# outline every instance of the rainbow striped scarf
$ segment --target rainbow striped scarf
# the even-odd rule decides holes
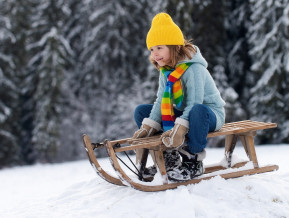
[[[163,96],[161,104],[161,110],[163,127],[164,131],[171,130],[174,126],[175,116],[173,108],[173,103],[175,103],[177,108],[180,108],[183,98],[182,84],[180,78],[192,63],[182,63],[178,65],[177,65],[175,69],[167,67],[168,66],[162,67],[160,69],[161,73],[168,79]]]

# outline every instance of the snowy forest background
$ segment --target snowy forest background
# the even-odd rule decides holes
[[[158,73],[149,63],[145,40],[152,19],[155,14],[162,11],[168,12],[181,28],[188,39],[192,38],[208,62],[210,71],[226,103],[226,122],[248,119],[278,123],[278,128],[273,131],[261,131],[257,138],[258,143],[289,143],[289,0],[153,0],[85,0],[81,1],[75,0],[1,0],[0,5],[0,167],[45,162],[55,162],[73,160],[83,158],[85,154],[82,147],[81,134],[86,133],[95,141],[100,141],[106,138],[112,139],[130,137],[136,128],[133,118],[134,107],[142,103],[153,103],[158,83]],[[217,146],[221,143],[215,140],[210,146]]]

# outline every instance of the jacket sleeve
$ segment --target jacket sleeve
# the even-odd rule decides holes
[[[161,124],[162,120],[161,113],[161,103],[162,99],[166,84],[166,80],[164,76],[160,73],[159,76],[159,85],[157,93],[157,97],[153,105],[153,107],[150,114],[149,118]]]
[[[189,119],[189,114],[193,106],[197,104],[202,104],[204,100],[204,99],[205,75],[202,69],[200,68],[195,69],[193,73],[192,68],[186,73],[186,74],[184,78],[185,80],[185,86],[186,104],[181,117],[180,118],[187,120]]]

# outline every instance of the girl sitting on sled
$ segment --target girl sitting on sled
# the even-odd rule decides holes
[[[141,138],[151,136],[162,131],[161,139],[164,145],[169,148],[164,152],[164,156],[167,173],[169,179],[175,181],[184,181],[189,180],[204,173],[203,163],[202,162],[206,155],[205,150],[207,143],[207,136],[208,132],[219,130],[225,124],[225,112],[224,108],[225,102],[221,97],[213,79],[207,69],[208,64],[201,54],[199,48],[188,41],[184,39],[182,32],[169,15],[165,13],[159,13],[153,18],[151,27],[147,35],[146,41],[147,47],[151,53],[150,58],[151,63],[159,70],[159,85],[157,93],[157,97],[154,104],[143,104],[138,106],[135,110],[134,118],[139,128],[139,130],[134,133],[133,138]],[[157,172],[154,166],[145,170],[145,173],[153,176]],[[139,163],[142,154],[142,150],[138,150],[136,156],[136,162]]]

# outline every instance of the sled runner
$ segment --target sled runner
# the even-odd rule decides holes
[[[123,185],[123,184],[120,179],[113,176],[103,170],[101,166],[97,160],[93,150],[105,146],[101,143],[91,143],[91,142],[88,136],[84,134],[83,137],[83,143],[88,156],[89,161],[93,168],[99,176],[108,182],[109,182],[116,185]]]
[[[225,124],[219,131],[209,133],[207,137],[209,138],[217,136],[225,136],[225,152],[226,166],[216,165],[205,168],[205,173],[202,175],[191,180],[183,182],[173,182],[169,181],[166,172],[163,155],[163,151],[167,149],[162,143],[160,139],[160,135],[146,138],[134,139],[124,139],[112,141],[106,140],[102,143],[91,143],[88,136],[84,134],[83,139],[91,164],[100,176],[107,181],[114,184],[121,185],[125,184],[138,190],[151,192],[154,191],[159,191],[176,188],[181,185],[185,185],[198,183],[203,180],[207,180],[217,176],[219,176],[225,179],[240,177],[245,175],[249,175],[273,171],[278,169],[278,165],[270,165],[259,167],[255,149],[254,141],[253,137],[256,135],[256,131],[277,127],[277,124],[273,123],[268,123],[245,120],[247,121],[242,121]],[[129,151],[138,149],[145,149],[141,162],[140,171],[146,167],[147,158],[149,152],[154,152],[155,159],[157,164],[158,172],[160,173],[162,181],[158,185],[154,182],[144,182],[149,181],[153,179],[146,179],[128,176],[124,170],[118,160],[121,160],[116,153]],[[97,161],[93,150],[103,147],[106,148],[113,167],[118,175],[119,179],[110,175],[102,169]],[[238,163],[232,166],[232,155],[238,138],[239,138],[249,159],[248,161]],[[250,161],[253,163],[253,167],[244,169],[240,168],[246,165]],[[227,172],[229,168],[231,172]]]

